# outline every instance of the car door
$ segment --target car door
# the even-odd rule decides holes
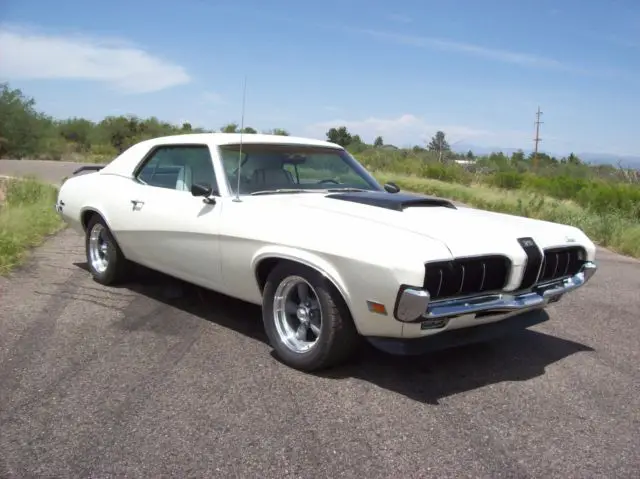
[[[204,144],[159,145],[150,153],[137,170],[134,182],[128,191],[129,201],[126,223],[130,226],[125,233],[126,254],[133,260],[149,267],[203,286],[214,288],[220,280],[220,266],[219,243],[221,203],[214,200],[219,190],[208,145]],[[195,183],[211,186],[214,191],[212,201],[207,201],[201,196],[192,196],[191,186]]]

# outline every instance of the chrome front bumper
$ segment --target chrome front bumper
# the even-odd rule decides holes
[[[405,288],[400,291],[396,304],[395,315],[397,320],[408,323],[418,323],[432,320],[485,312],[506,313],[529,310],[542,307],[560,299],[561,296],[582,286],[595,274],[597,267],[594,262],[586,262],[577,274],[571,277],[538,285],[528,292],[517,294],[502,293],[486,295],[476,297],[445,300],[430,302],[428,292],[419,288]]]

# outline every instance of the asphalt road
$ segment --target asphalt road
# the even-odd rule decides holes
[[[256,307],[141,270],[127,287],[108,288],[91,281],[85,266],[82,238],[67,229],[36,250],[30,262],[0,283],[0,477],[106,477],[395,477],[637,477],[640,469],[640,262],[599,250],[599,270],[590,284],[548,309],[551,320],[519,335],[487,343],[414,358],[391,357],[366,347],[352,364],[322,375],[308,375],[285,367],[271,356]],[[66,167],[37,164],[39,176],[56,182]],[[0,175],[23,174],[31,167],[0,162]]]
[[[86,164],[72,162],[54,161],[20,160],[12,160],[0,159],[0,176],[25,176],[29,175],[34,176],[38,179],[56,184],[60,184],[65,177],[73,175],[73,171]]]

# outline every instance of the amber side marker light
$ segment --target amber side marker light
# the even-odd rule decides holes
[[[383,315],[387,315],[387,311],[385,306],[384,304],[371,301],[367,301],[367,304],[369,311],[375,313]]]

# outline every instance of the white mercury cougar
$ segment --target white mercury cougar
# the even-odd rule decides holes
[[[571,226],[457,206],[444,199],[403,194],[393,182],[382,186],[345,149],[333,143],[296,137],[254,134],[207,133],[169,136],[136,143],[105,166],[81,167],[91,173],[73,176],[62,184],[55,208],[65,221],[86,237],[86,261],[95,280],[105,285],[126,281],[128,268],[133,262],[203,287],[262,306],[262,320],[272,347],[287,365],[310,372],[346,361],[363,337],[387,353],[412,354],[490,338],[514,330],[520,330],[550,319],[543,308],[586,283],[596,271],[594,243],[580,230]]]

